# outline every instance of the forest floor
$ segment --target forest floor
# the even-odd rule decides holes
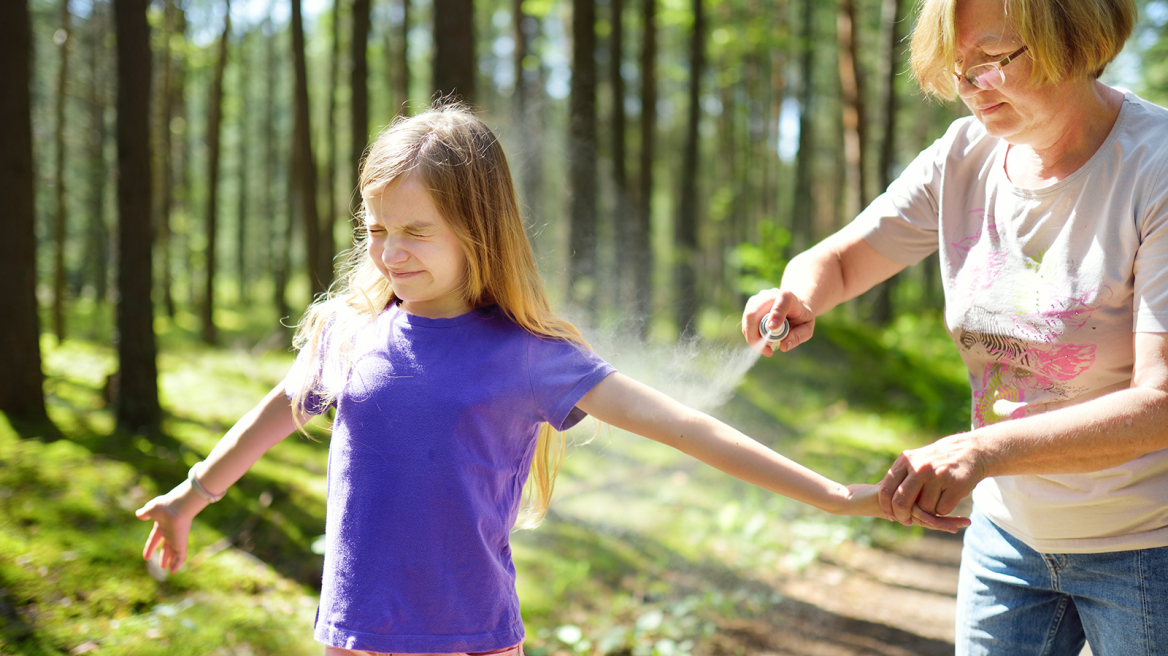
[[[959,537],[932,533],[890,549],[843,545],[821,556],[805,570],[796,575],[766,575],[762,579],[783,597],[763,617],[726,621],[700,652],[714,656],[749,654],[760,656],[856,656],[865,655],[912,656],[941,656],[953,653],[955,598],[961,546]]]
[[[138,555],[149,527],[133,519],[132,509],[174,484],[287,369],[291,354],[259,348],[258,337],[218,350],[198,346],[191,335],[163,334],[159,384],[167,414],[163,437],[151,441],[116,433],[101,391],[115,364],[111,348],[96,342],[45,343],[49,411],[63,438],[54,440],[0,421],[0,654],[194,655],[320,654],[310,632],[320,577],[327,434],[284,440],[194,525],[189,564],[171,577],[151,576]],[[952,654],[954,600],[960,540],[871,518],[835,517],[738,481],[661,445],[611,429],[584,426],[570,433],[572,441],[548,519],[534,531],[517,531],[511,539],[531,656],[659,656]],[[727,339],[665,347],[629,346],[602,335],[588,335],[596,349],[622,371],[694,406],[701,407],[789,457],[843,482],[876,482],[897,452],[961,428],[968,405],[963,372],[942,335],[922,321],[876,332],[823,321],[814,341],[794,354],[762,361]]]

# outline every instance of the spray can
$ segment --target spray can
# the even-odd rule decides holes
[[[769,313],[762,318],[759,328],[760,335],[763,337],[767,344],[772,346],[772,348],[777,348],[778,344],[786,337],[789,332],[789,321],[785,318],[783,324],[779,329],[775,330],[770,329],[767,324],[770,315]]]

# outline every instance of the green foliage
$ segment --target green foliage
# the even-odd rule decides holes
[[[740,272],[737,284],[738,290],[745,294],[752,294],[761,289],[778,286],[787,263],[786,255],[791,244],[791,234],[788,229],[771,221],[764,221],[759,226],[759,239],[755,242],[741,242],[734,251],[735,263]]]

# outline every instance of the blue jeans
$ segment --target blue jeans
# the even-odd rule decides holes
[[[1047,554],[1036,552],[985,518],[975,507],[964,539],[957,604],[956,647],[957,656],[1076,656],[1088,640],[1094,656],[1168,656],[1168,547],[1117,552],[1082,554]]]

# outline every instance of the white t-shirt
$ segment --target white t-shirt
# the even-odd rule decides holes
[[[973,427],[1050,411],[1129,387],[1134,359],[1133,332],[1168,332],[1168,111],[1128,93],[1113,129],[1101,147],[1081,169],[1055,185],[1040,189],[1019,188],[1008,180],[1004,166],[1008,143],[992,136],[972,117],[956,121],[944,136],[918,156],[888,190],[848,226],[882,254],[903,264],[914,264],[938,249],[946,302],[945,323],[970,373]],[[972,494],[976,504],[992,521],[1039,552],[1100,552],[1168,546],[1168,452],[1166,448],[1112,468],[1087,474],[1003,476],[983,480]]]

